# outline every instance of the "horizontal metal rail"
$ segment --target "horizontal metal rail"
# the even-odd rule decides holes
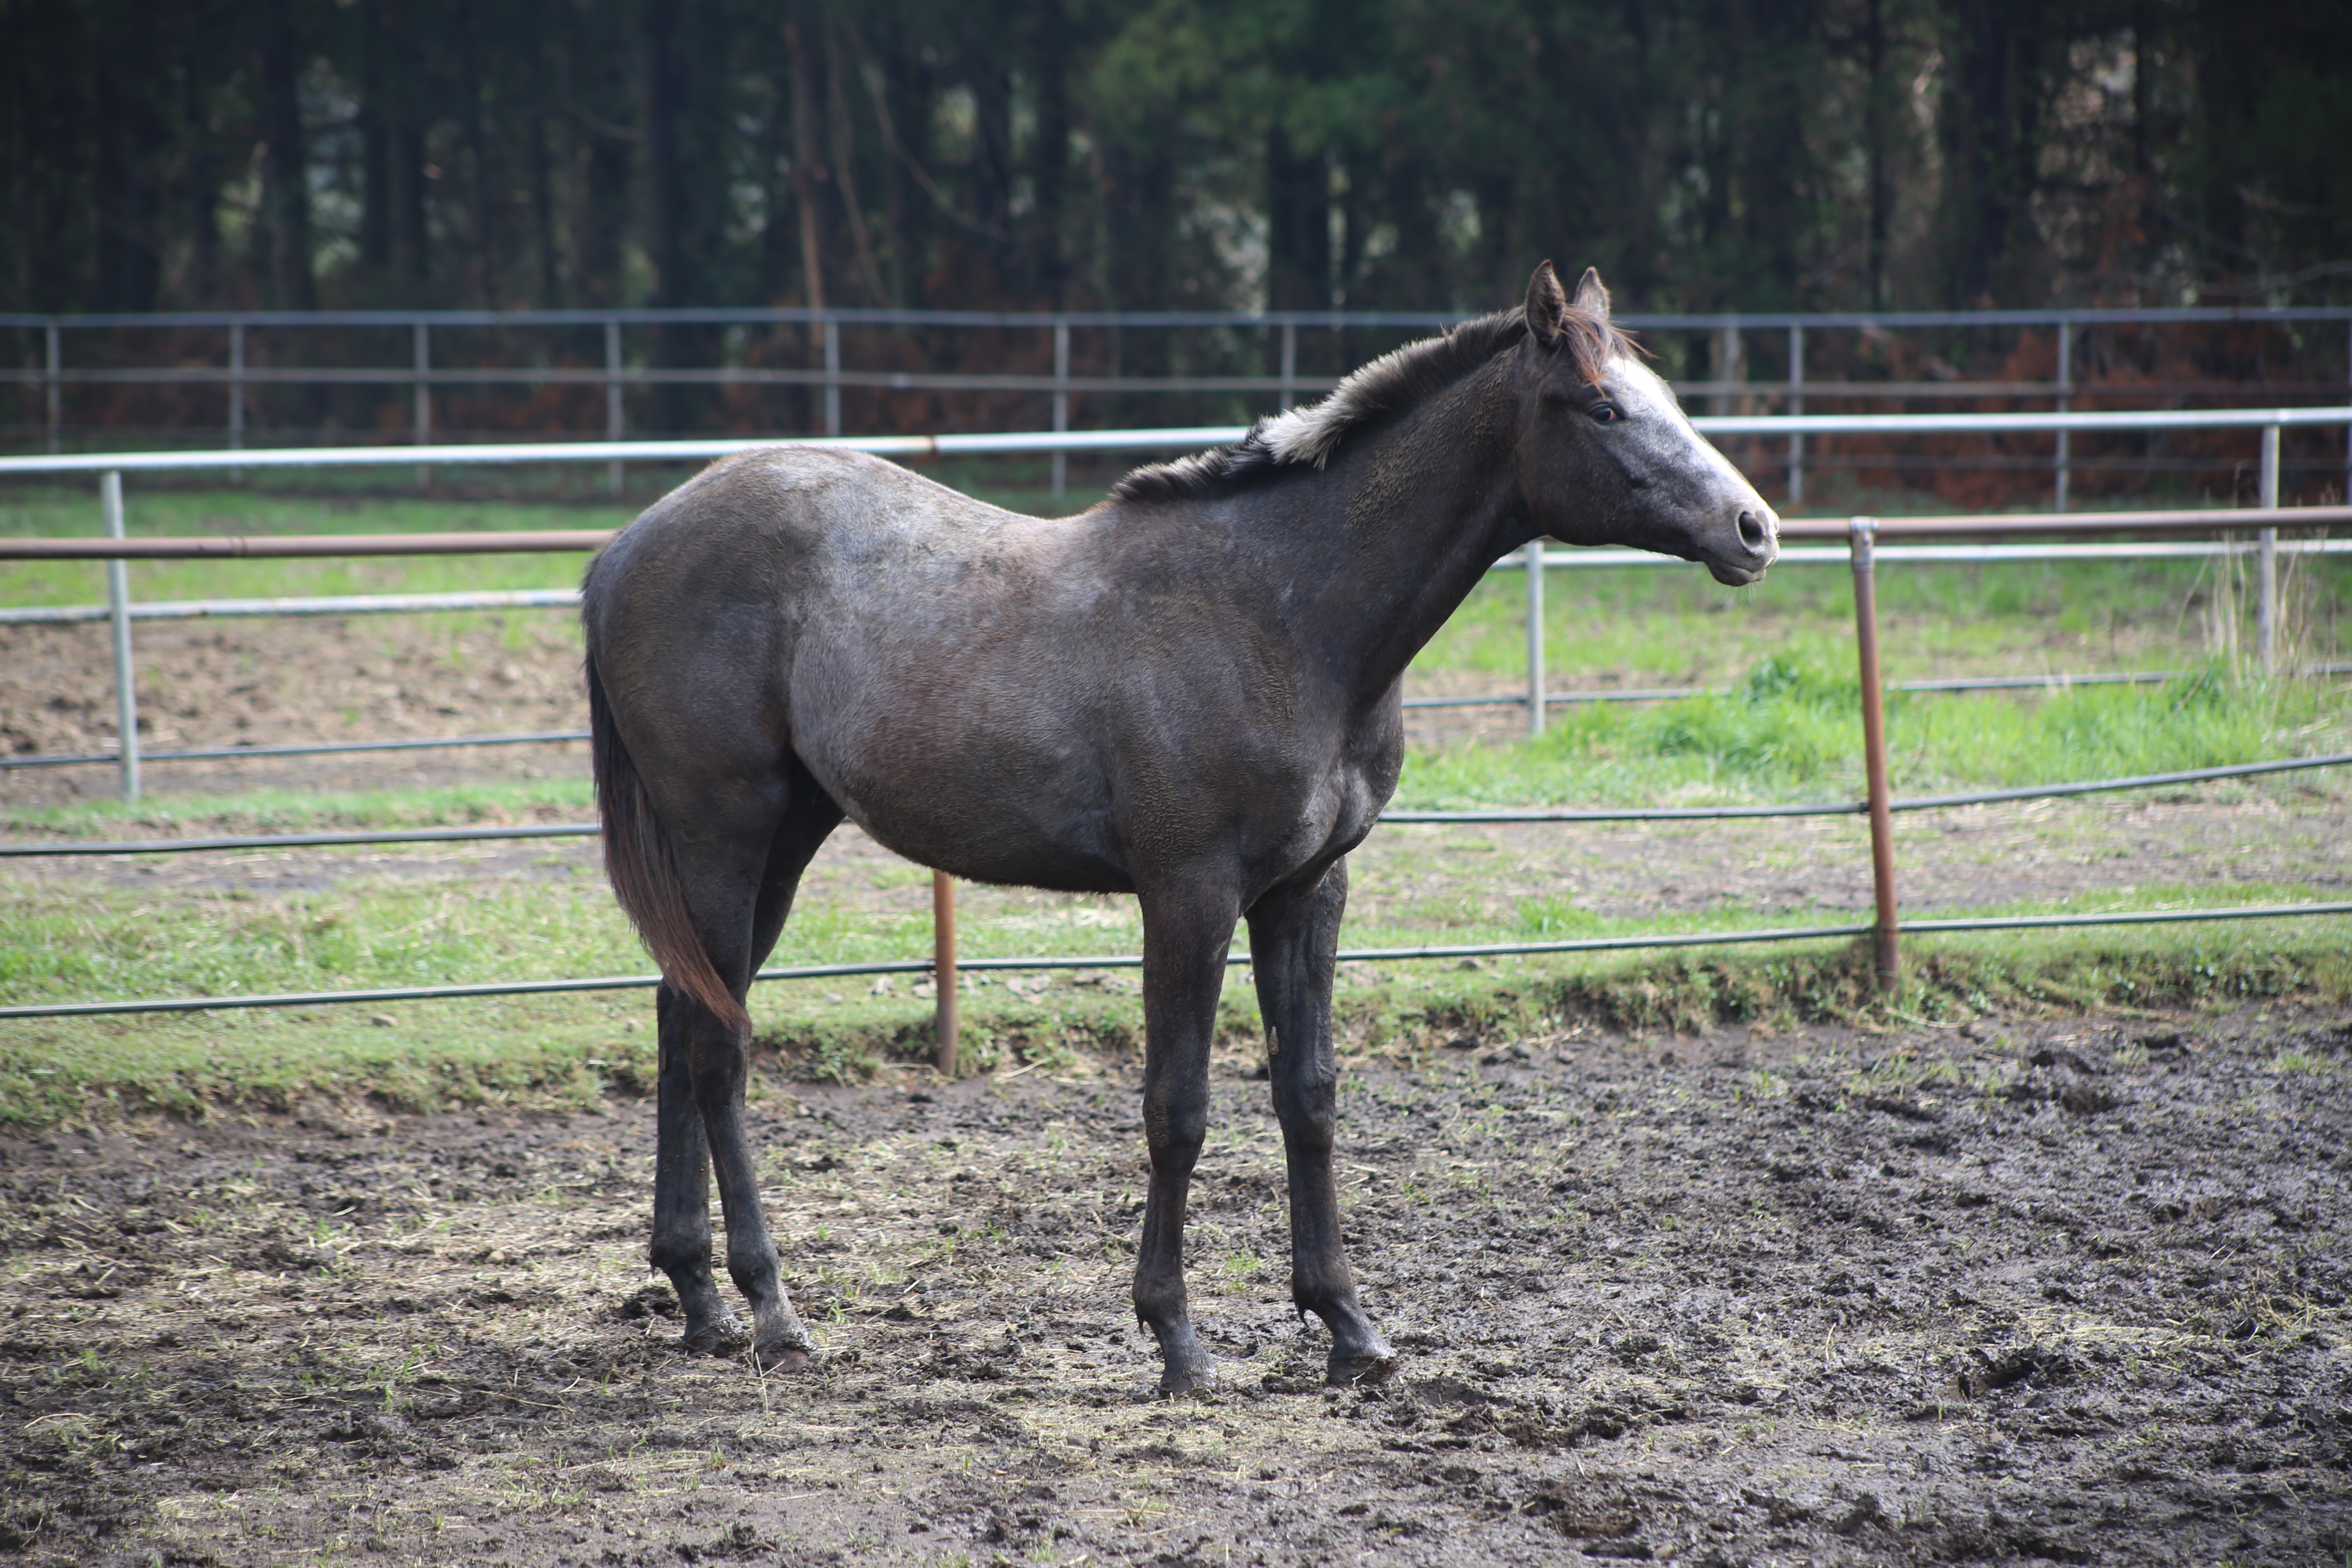
[[[213,747],[140,752],[142,762],[220,760],[553,743],[585,742],[591,732],[580,730],[419,739]],[[0,770],[110,763],[119,760],[118,751],[91,753],[0,756]]]
[[[706,461],[756,449],[812,447],[890,457],[908,457],[1175,449],[1227,444],[1248,434],[1246,425],[1060,432],[1045,431],[934,435],[372,446],[305,448],[281,447],[0,457],[0,478],[19,474],[159,471],[426,465],[509,465],[536,463]]]
[[[57,454],[0,458],[0,475],[380,466],[706,460],[761,447],[818,447],[902,457],[1164,449],[1220,445],[1241,439],[1249,426],[1225,426],[1111,430],[656,441],[574,441],[497,444],[384,445],[311,448],[239,448],[200,451]],[[1708,435],[1981,434],[2193,428],[2198,429],[2343,426],[2352,422],[2352,405],[2310,407],[1955,414],[1699,416],[1691,423]]]
[[[371,845],[593,837],[601,831],[595,822],[508,826],[332,831],[309,834],[232,836],[176,839],[0,843],[0,858],[124,855]],[[1403,810],[1385,812],[1378,820],[1384,825],[1526,823],[1575,824],[1638,821],[1695,821],[1854,815],[1866,811],[1864,802],[1654,808],[1575,808],[1528,807],[1488,810]],[[2352,752],[2225,766],[1980,792],[1895,799],[1895,810],[1924,810],[2167,786],[2351,764]]]
[[[996,311],[879,308],[697,307],[669,308],[535,310],[189,310],[159,312],[0,313],[0,328],[79,330],[205,328],[432,327],[510,329],[682,324],[929,326],[1033,330],[1057,327],[1146,330],[1170,327],[1444,328],[1486,313],[1456,310],[1095,311]],[[2352,321],[2352,307],[2203,306],[1900,311],[1758,312],[1613,312],[1612,321],[1625,328],[1678,330],[1822,328],[2177,324]]]
[[[346,595],[138,602],[126,607],[131,621],[329,616],[362,615],[579,608],[580,591],[569,588],[400,595]],[[1880,562],[1937,563],[2170,558],[2195,559],[2259,553],[2261,545],[2249,539],[2014,545],[1891,545],[1878,552]],[[1544,552],[1542,565],[1547,569],[1685,566],[1681,559],[1638,550],[1603,547]],[[104,605],[0,607],[0,626],[87,624],[110,619],[111,608]],[[1844,565],[1848,552],[1834,546],[1799,546],[1784,548],[1775,565]],[[2352,540],[2287,540],[2274,547],[2280,554],[2352,554]],[[392,553],[369,548],[371,540],[497,539],[496,535],[336,535],[310,537],[359,542],[359,553]],[[103,542],[68,540],[58,550],[16,559],[90,559]],[[172,557],[144,553],[150,542],[124,542],[142,553],[122,558],[226,558],[232,550],[181,550]],[[540,552],[598,548],[583,542],[533,549],[450,552],[473,553]],[[1525,570],[1523,555],[1500,560],[1491,570],[1498,574]],[[261,552],[250,547],[257,536],[243,536],[243,559]],[[9,559],[6,541],[0,541],[0,559]]]
[[[128,606],[126,615],[131,621],[172,621],[215,618],[307,617],[383,614],[495,611],[530,608],[577,609],[581,598],[576,588],[420,594],[137,602]],[[111,607],[103,604],[52,606],[18,606],[0,609],[0,625],[55,625],[89,623],[110,619]]]
[[[41,1004],[0,1007],[0,1020],[368,1004],[648,988],[662,983],[659,974],[571,979],[86,1003]],[[1872,923],[1415,947],[1340,950],[1338,963],[1427,962],[1485,956],[1541,955],[1706,947],[1865,936],[1877,931]],[[1913,934],[2059,929],[2352,915],[2352,901],[2047,916],[1971,917],[1905,922],[1903,931]],[[1072,957],[957,958],[954,967],[966,973],[1140,968],[1144,961],[1139,953]],[[753,979],[770,982],[935,972],[932,960],[899,960],[761,970]],[[1227,967],[1247,967],[1249,958],[1228,952]]]
[[[1066,395],[1178,395],[1239,392],[1282,395],[1330,391],[1343,378],[1330,374],[1229,374],[1137,375],[755,366],[675,367],[522,364],[480,367],[248,365],[0,368],[0,383],[29,386],[122,385],[481,387],[516,385],[641,390],[670,385],[836,388],[888,391],[1009,392]],[[1800,397],[1854,400],[2108,398],[2243,397],[2336,396],[2342,384],[2218,381],[2135,382],[1985,380],[1727,380],[1695,378],[1672,383],[1679,396]]]
[[[334,742],[223,746],[141,752],[144,762],[215,760],[575,742],[590,740],[588,730],[569,730],[487,735]],[[1888,683],[1887,691],[1921,693],[2028,689],[2060,691],[2085,686],[2157,684],[2189,677],[2189,671],[2147,671],[1916,680]],[[1552,705],[1671,700],[1733,694],[1736,689],[1679,688],[1547,692],[1545,701]],[[0,771],[18,768],[110,764],[120,758],[116,751],[88,753],[0,756]],[[1405,699],[1402,706],[1411,709],[1525,705],[1524,693]],[[2284,673],[2305,677],[2352,673],[2352,662],[2299,666]]]
[[[582,552],[601,549],[616,529],[463,533],[106,537],[86,536],[0,538],[0,560],[188,560]],[[2002,514],[1884,520],[1883,530],[1895,535],[2063,532],[2227,531],[2329,527],[2352,522],[2352,505],[2101,513]],[[2152,542],[2144,545],[2074,545],[2062,556],[2061,546],[1892,546],[1885,552],[1896,560],[1950,562],[2212,554],[2249,546]],[[1544,551],[1544,568],[1685,563],[1678,557],[1604,546],[1587,551]],[[1783,538],[1826,538],[1843,533],[1848,524],[1834,520],[1791,519],[1780,524]],[[1837,557],[1835,550],[1801,546],[1783,550],[1781,559],[1791,563],[1824,563]],[[2341,541],[2287,539],[2274,548],[2320,553],[2341,553]],[[1525,570],[1526,556],[1496,562],[1494,571]]]

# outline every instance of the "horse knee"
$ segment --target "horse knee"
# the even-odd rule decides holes
[[[1208,1114],[1208,1096],[1187,1093],[1147,1103],[1144,1117],[1147,1142],[1155,1169],[1190,1172],[1205,1141]]]

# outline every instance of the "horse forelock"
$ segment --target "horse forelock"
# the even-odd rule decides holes
[[[1444,335],[1405,345],[1358,369],[1321,401],[1261,419],[1239,443],[1164,463],[1141,466],[1123,478],[1111,490],[1112,498],[1124,500],[1201,499],[1224,493],[1286,467],[1324,468],[1349,435],[1393,419],[1457,383],[1526,336],[1524,310],[1516,309],[1459,324]],[[1601,334],[1591,351],[1603,365],[1623,336],[1603,320],[1592,318]]]

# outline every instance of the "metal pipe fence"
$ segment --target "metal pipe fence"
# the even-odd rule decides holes
[[[1870,797],[1857,805],[1683,808],[1639,814],[1544,811],[1534,815],[1394,813],[1386,821],[1474,820],[1593,821],[1867,813],[1872,821],[1877,919],[1867,927],[1808,927],[1765,932],[1725,932],[1601,939],[1585,942],[1491,944],[1477,951],[1543,952],[1788,940],[1798,936],[1874,935],[1882,985],[1899,984],[1900,969],[1891,818],[1895,805],[1887,781],[1883,723],[1873,721],[1882,688],[1875,675],[1876,627],[1872,590],[1878,536],[2113,531],[2133,532],[2260,528],[2265,563],[2275,562],[2277,526],[2322,526],[2352,521],[2352,507],[2278,509],[2274,484],[2265,484],[2265,508],[2253,511],[2127,512],[2044,517],[2001,515],[1943,519],[1850,520],[1843,529],[1854,578]],[[101,559],[117,568],[126,558],[166,555],[266,556],[425,552],[415,536],[225,541],[132,541],[121,538],[121,473],[128,468],[226,467],[264,456],[278,463],[414,461],[425,454],[413,451],[394,458],[378,449],[360,448],[348,454],[128,454],[145,462],[93,457],[0,459],[0,471],[98,471],[112,537],[103,541],[0,541],[0,558]],[[941,450],[949,441],[987,441],[997,450],[1049,449],[1048,443],[1089,439],[1090,446],[1171,446],[1195,444],[1173,437],[1230,440],[1236,431],[1160,431],[975,437],[869,437],[828,444],[888,450]],[[2345,911],[2352,905],[2312,905],[2188,911],[2137,911],[2112,916],[2006,917],[1996,920],[1911,922],[1914,931],[1994,930],[2179,920],[2276,918]],[[552,825],[526,829],[429,829],[383,835],[266,836],[269,845],[441,841],[467,838],[562,837],[594,832],[593,825]],[[2113,780],[1982,793],[1983,801],[2032,798],[2038,794],[2066,794],[2337,764],[2352,757],[2331,756],[2120,781]],[[116,629],[118,689],[124,696],[121,727],[126,794],[135,799],[137,757],[135,716],[129,708],[128,605],[119,592],[110,611]],[[450,552],[485,552],[505,547],[566,551],[593,547],[608,534],[583,530],[572,535],[446,536]],[[1709,425],[1803,429],[1848,426],[1857,418],[1904,427],[1949,428],[1961,415],[1889,420],[1885,416],[1811,416],[1774,420],[1732,416],[1705,421]],[[1976,416],[1974,421],[2014,428],[2113,427],[2119,419],[2169,425],[2183,416],[2157,411],[2137,415]],[[2242,418],[2190,414],[2190,420],[2274,431],[2290,424],[2347,424],[2352,409],[2235,411]],[[650,984],[646,977],[609,977],[596,981],[518,983],[508,991],[491,987],[409,988],[399,994],[489,994]],[[613,460],[612,443],[580,443],[526,458],[474,448],[446,448],[457,461]],[[184,1010],[205,1006],[299,1005],[294,1001],[264,997],[59,1005],[112,1011]],[[1531,625],[1540,625],[1540,586],[1549,554],[1538,541],[1521,557],[1528,574]],[[621,443],[636,456],[648,447],[695,448],[678,456],[709,456],[769,443]],[[142,853],[163,847],[143,844],[71,849],[52,846],[8,846],[1,853]],[[1530,723],[1539,728],[1547,695],[1540,685],[1539,643],[1531,643]],[[927,965],[907,960],[900,972],[929,971],[945,978],[953,973],[955,956],[942,948]],[[1025,959],[969,962],[964,967],[1062,967],[1078,961]],[[1793,519],[1783,531],[1790,537],[1835,537],[1835,526]],[[1449,949],[1364,951],[1366,961],[1444,955]],[[1979,796],[1954,795],[1905,803],[1914,809],[1974,803]],[[392,992],[309,994],[340,999],[389,999]],[[0,1009],[0,1017],[58,1016],[53,1009]],[[178,841],[184,848],[260,847],[220,841]],[[942,1027],[941,1059],[951,1059],[953,1033]],[[2275,599],[2264,594],[2265,626]],[[2277,444],[2266,436],[2266,456]]]
[[[601,390],[605,436],[617,440],[625,431],[626,394],[670,387],[797,388],[812,396],[812,428],[841,435],[844,390],[1028,394],[1049,401],[1055,430],[1069,427],[1072,398],[1213,394],[1270,396],[1278,409],[1338,378],[1299,371],[1301,331],[1349,345],[1367,334],[1443,330],[1475,313],[1445,311],[1166,312],[1012,312],[721,308],[661,310],[194,312],[68,316],[0,314],[0,331],[39,333],[40,361],[0,371],[0,378],[41,392],[49,450],[61,448],[68,387],[221,386],[228,446],[245,447],[252,396],[273,386],[408,388],[411,443],[425,445],[434,428],[436,391],[512,385]],[[2277,395],[2277,385],[2219,380],[2084,382],[2076,372],[2092,332],[2227,325],[2274,327],[2301,337],[2319,323],[2352,322],[2352,310],[2323,307],[1916,312],[1620,313],[1618,321],[1637,331],[1692,334],[1707,344],[1709,377],[1683,379],[1685,395],[1710,397],[1725,414],[1733,399],[1777,398],[1790,414],[1803,413],[1807,399],[2047,399],[2063,412],[2080,396]],[[2053,332],[2057,348],[2048,380],[1967,380],[1946,365],[1926,380],[1874,375],[1823,377],[1825,333],[1854,332],[1883,344],[1893,331]],[[954,331],[998,334],[992,358],[1051,363],[1051,373],[965,373],[894,365],[856,368],[844,363],[844,327],[881,331],[905,362],[914,335]],[[67,334],[176,333],[165,347],[182,353],[190,332],[221,334],[221,363],[67,364]],[[406,339],[406,363],[343,364],[258,363],[251,352],[256,332],[279,342],[304,332],[377,333],[386,344]],[[1120,374],[1118,344],[1139,331],[1208,334],[1174,359],[1278,360],[1275,374]],[[735,363],[661,366],[625,352],[625,332],[684,326],[734,330]],[[436,331],[494,334],[499,354],[511,355],[517,335],[539,339],[520,363],[457,365],[435,355]],[[784,333],[805,363],[748,363],[744,329]],[[1749,379],[1748,338],[1780,338],[1783,374],[1779,379]],[[1789,431],[1786,461],[1791,500],[1802,498],[1807,432]],[[1099,374],[1073,371],[1073,331],[1102,337]],[[2055,507],[2065,510],[2073,457],[2063,431],[2053,461]],[[2352,332],[2344,381],[2309,381],[2290,390],[2323,397],[2352,385]],[[773,358],[789,348],[783,337],[750,350]],[[1066,466],[1055,454],[1055,493],[1062,493]]]

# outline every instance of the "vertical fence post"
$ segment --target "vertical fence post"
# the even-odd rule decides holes
[[[621,324],[617,319],[606,320],[604,327],[605,368],[606,439],[616,442],[622,438],[624,428],[624,404],[621,380],[622,362]],[[624,465],[618,459],[608,464],[608,492],[617,497],[625,491]]]
[[[1281,330],[1279,408],[1286,411],[1294,405],[1297,337],[1296,323],[1286,321]]]
[[[119,738],[118,761],[122,800],[136,805],[141,795],[134,669],[132,659],[126,562],[119,557],[107,562]],[[119,540],[126,536],[121,471],[111,469],[102,472],[100,483],[101,507],[107,538]]]
[[[430,367],[429,327],[422,321],[413,323],[414,402],[413,423],[414,441],[421,447],[431,440],[432,415],[431,395],[427,376]],[[428,466],[420,464],[415,471],[419,487],[430,487],[430,469]]]
[[[1547,713],[1546,672],[1544,654],[1544,580],[1543,539],[1539,536],[1526,546],[1528,733],[1538,738],[1545,731]]]
[[[2057,383],[2060,389],[2056,401],[2057,410],[2062,414],[2071,411],[2073,340],[2071,321],[2063,320],[2058,323]],[[2071,431],[2061,430],[2056,433],[2056,447],[2054,470],[2054,510],[2061,512],[2067,511],[2070,501]]]
[[[2277,629],[2278,620],[2277,528],[2273,526],[2259,530],[2259,556],[2257,641],[2260,668],[2266,678],[2277,673]],[[2260,506],[2274,511],[2280,505],[2281,426],[2271,425],[2263,426],[2260,471]]]
[[[53,320],[46,326],[46,404],[47,432],[47,450],[53,455],[61,452],[61,414],[62,344],[60,326]]]
[[[1859,516],[1850,519],[1850,545],[1853,583],[1875,910],[1875,976],[1881,992],[1892,994],[1900,983],[1900,965],[1887,756],[1874,601],[1874,542],[1877,521]]]
[[[842,435],[841,388],[839,379],[841,365],[840,329],[838,321],[829,319],[824,322],[823,342],[824,365],[824,433],[832,437]]]
[[[1790,387],[1787,410],[1794,416],[1804,413],[1804,399],[1801,389],[1804,382],[1804,328],[1801,325],[1791,325],[1789,330],[1789,380]],[[1804,435],[1793,432],[1788,438],[1787,472],[1788,498],[1792,506],[1801,505],[1804,499]]]
[[[243,450],[246,417],[244,375],[247,350],[245,325],[241,322],[231,325],[229,342],[229,365],[228,443],[232,450]],[[245,471],[239,468],[229,470],[232,484],[242,485]]]
[[[953,879],[944,871],[933,871],[933,895],[935,927],[936,1066],[941,1076],[951,1079],[957,1072],[959,1020],[958,1014],[954,890]]]
[[[1063,321],[1054,324],[1054,373],[1056,387],[1053,396],[1053,427],[1057,434],[1067,432],[1069,414],[1069,325]],[[1067,453],[1058,449],[1052,454],[1052,494],[1058,501],[1066,492]]]

